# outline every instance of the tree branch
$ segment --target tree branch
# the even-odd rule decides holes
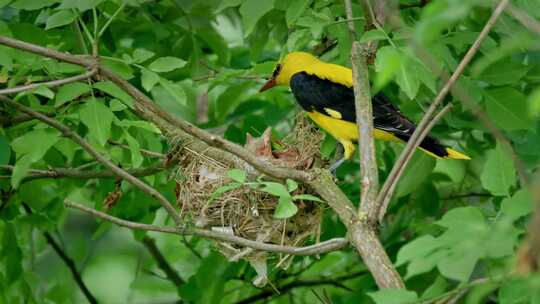
[[[90,78],[97,73],[97,69],[94,68],[88,71],[83,74],[62,79],[47,82],[35,83],[16,87],[3,89],[0,90],[0,95],[5,95],[17,93],[34,89],[42,86],[47,87],[55,87]]]
[[[144,149],[140,148],[142,149],[139,149],[140,153],[143,155],[154,158],[165,158],[166,156],[165,154],[149,150]],[[120,147],[124,149],[128,150],[132,149],[127,145],[110,140],[107,142],[112,145]]]
[[[158,226],[133,222],[125,220],[109,215],[105,213],[76,203],[66,199],[64,203],[66,207],[78,209],[94,217],[102,219],[123,227],[137,230],[152,231],[180,235],[190,235],[231,243],[250,248],[263,251],[280,253],[304,256],[321,254],[342,249],[348,245],[347,239],[341,238],[335,238],[313,245],[301,247],[285,246],[278,245],[259,242],[228,234],[214,231],[190,227],[176,227]]]
[[[367,216],[368,223],[376,223],[379,207],[378,207],[376,198],[378,190],[378,173],[373,134],[373,115],[368,70],[366,61],[366,57],[361,55],[362,46],[355,40],[352,47],[351,56],[352,67],[354,80],[354,92],[356,113],[359,137],[358,142],[360,156],[361,168],[360,172],[361,178],[361,196],[359,212],[360,217]]]
[[[156,244],[154,239],[146,235],[141,241],[145,247],[154,259],[159,267],[166,275],[169,281],[171,281],[177,288],[185,283],[184,281],[168,262],[159,249]]]
[[[540,35],[540,22],[532,17],[526,12],[516,7],[510,3],[509,3],[507,8],[507,12],[513,17],[517,20],[525,27],[530,31],[539,35]]]
[[[409,140],[405,148],[397,161],[378,195],[377,201],[381,208],[379,212],[379,222],[383,219],[394,191],[399,180],[414,152],[428,132],[425,132],[437,108],[472,59],[478,50],[481,44],[490,31],[510,0],[501,0],[493,12],[491,16],[471,47],[467,52],[452,75],[440,91],[422,119],[417,128]]]
[[[90,144],[79,135],[63,124],[56,120],[48,117],[8,98],[0,95],[0,101],[10,105],[19,110],[29,115],[62,132],[63,135],[69,138],[80,146],[97,160],[112,171],[113,173],[129,182],[142,191],[146,193],[158,201],[167,211],[177,225],[180,225],[182,221],[179,215],[169,201],[159,192],[139,179],[118,166],[95,150]]]
[[[247,304],[252,303],[274,297],[283,295],[293,289],[303,287],[311,287],[325,285],[332,285],[341,288],[345,287],[342,282],[359,277],[359,276],[367,274],[366,270],[356,272],[340,276],[334,277],[306,280],[297,280],[275,287],[280,292],[277,295],[274,289],[267,289],[260,293],[256,294],[244,299],[237,302],[237,304]]]
[[[87,287],[83,280],[81,275],[77,269],[75,263],[64,251],[60,246],[48,232],[44,230],[43,235],[47,242],[53,249],[60,258],[69,269],[76,283],[81,291],[88,301],[89,303],[94,304],[98,303],[96,299]],[[25,210],[29,215],[33,213],[30,207],[23,201],[22,205]]]
[[[36,179],[49,178],[55,179],[60,178],[88,179],[93,178],[116,178],[117,176],[111,170],[94,171],[80,170],[73,168],[52,168],[47,170],[31,169],[29,170],[29,174],[22,179],[22,181],[28,181]],[[137,177],[141,177],[153,175],[166,169],[162,164],[158,164],[146,168],[124,169],[130,174]],[[6,170],[11,172],[14,170],[14,166],[8,165],[0,165],[0,169]],[[0,176],[0,179],[11,178],[8,174],[7,176]]]
[[[373,138],[373,118],[368,69],[367,65],[368,55],[367,50],[370,46],[366,45],[362,46],[356,41],[356,34],[353,21],[348,21],[349,32],[353,41],[351,53],[351,60],[353,72],[355,103],[359,140],[359,149],[361,165],[361,201],[358,213],[349,225],[347,225],[351,241],[356,247],[364,262],[374,277],[379,288],[403,288],[404,284],[399,274],[395,269],[377,235],[373,223],[376,222],[379,208],[376,200],[378,184],[378,175]],[[375,19],[369,1],[366,0],[362,2],[365,8],[364,12],[367,20],[366,29]],[[353,20],[351,0],[345,0],[346,16],[348,20]]]

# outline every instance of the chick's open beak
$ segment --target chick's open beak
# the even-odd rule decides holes
[[[260,92],[262,92],[267,90],[275,86],[276,86],[276,81],[273,77],[269,79],[259,91]]]

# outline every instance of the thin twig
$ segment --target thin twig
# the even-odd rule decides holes
[[[165,154],[141,148],[139,151],[141,154],[149,157],[158,158],[165,158],[166,156]],[[130,150],[131,149],[128,145],[116,142],[112,140],[108,140],[108,143],[112,145],[120,147],[124,149]]]
[[[23,178],[22,181],[28,181],[37,179],[48,178],[58,179],[59,178],[87,179],[94,178],[117,178],[117,176],[110,170],[93,171],[81,170],[73,168],[51,168],[47,170],[33,169],[29,169],[28,175]],[[130,174],[137,177],[141,177],[153,175],[166,169],[162,164],[158,164],[146,168],[124,169]],[[6,170],[12,172],[15,167],[10,165],[0,165],[0,169]],[[11,176],[0,176],[0,179],[7,178],[11,178]]]
[[[97,160],[112,171],[119,177],[124,179],[132,184],[140,190],[146,193],[158,201],[167,211],[177,225],[180,225],[182,221],[172,204],[159,192],[136,177],[130,174],[125,170],[119,167],[98,152],[85,140],[81,136],[74,132],[67,126],[52,118],[46,116],[8,98],[0,95],[0,101],[4,102],[25,113],[36,118],[52,127],[61,131],[63,135],[69,138],[79,145]]]
[[[115,18],[121,11],[125,6],[127,4],[127,0],[124,0],[120,6],[119,7],[107,21],[104,25],[100,30],[96,37],[98,38],[102,36],[105,31]]]
[[[517,171],[522,185],[528,185],[528,179],[526,173],[525,166],[513,148],[511,143],[502,132],[482,109],[479,104],[463,87],[460,83],[455,83],[450,92],[467,108],[475,115],[489,132],[502,144],[503,150],[512,160]],[[448,80],[448,76],[445,71],[441,70],[438,66],[435,58],[424,48],[418,45],[415,49],[419,54],[419,58],[436,74],[441,74],[442,79]]]
[[[17,93],[34,89],[40,87],[56,87],[86,79],[93,77],[96,73],[98,69],[93,69],[88,71],[83,74],[62,79],[52,81],[37,83],[30,84],[11,88],[1,89],[0,91],[0,95],[5,95]]]
[[[381,208],[379,212],[379,222],[383,219],[394,191],[399,180],[414,152],[424,138],[421,133],[428,134],[422,131],[427,127],[439,105],[472,59],[480,47],[481,44],[486,37],[510,0],[501,0],[473,44],[467,52],[452,75],[442,88],[422,119],[393,168],[382,188],[377,199]]]
[[[532,17],[526,12],[514,6],[513,4],[509,3],[506,11],[513,17],[517,20],[525,27],[532,32],[536,33],[536,34],[540,35],[540,22]]]
[[[478,193],[473,192],[469,193],[452,195],[451,195],[447,197],[441,198],[441,200],[451,200],[463,198],[480,197],[493,197],[493,195],[489,193]]]
[[[50,233],[44,230],[43,235],[47,242],[53,249],[60,258],[69,269],[77,285],[81,291],[88,301],[90,303],[94,304],[98,303],[96,299],[90,291],[82,279],[82,277],[78,270],[75,263],[60,246],[54,239]],[[30,207],[23,201],[22,205],[25,210],[29,215],[33,213]]]
[[[66,199],[64,203],[66,207],[78,209],[90,215],[113,223],[117,225],[137,230],[152,231],[180,235],[191,235],[225,242],[238,244],[238,245],[263,251],[281,253],[304,256],[320,254],[342,249],[348,245],[348,241],[343,238],[336,238],[313,245],[301,247],[285,246],[259,242],[228,234],[209,230],[189,227],[173,227],[149,225],[125,220],[112,216],[100,211],[78,204]]]
[[[168,262],[157,246],[155,240],[149,236],[145,236],[141,241],[145,247],[154,259],[159,267],[166,275],[169,281],[171,281],[177,288],[184,284],[184,281]]]
[[[350,0],[344,0],[347,24],[349,33],[350,38],[351,36],[352,41],[356,41],[357,37],[357,35],[356,31],[353,17],[352,4]]]
[[[274,290],[268,289],[244,299],[237,302],[237,304],[247,304],[252,303],[270,298],[274,298],[285,294],[291,290],[296,288],[305,287],[311,287],[323,285],[331,285],[336,287],[345,289],[351,292],[350,288],[342,284],[342,282],[356,278],[363,275],[368,274],[365,270],[335,277],[330,277],[317,279],[303,280],[295,280],[291,282],[277,287],[279,294],[276,294]]]

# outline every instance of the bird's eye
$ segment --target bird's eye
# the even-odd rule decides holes
[[[272,76],[273,78],[277,77],[277,76],[281,70],[281,64],[277,64],[276,67],[273,72]]]

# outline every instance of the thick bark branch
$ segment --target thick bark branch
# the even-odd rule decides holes
[[[354,86],[355,104],[357,121],[359,138],[358,142],[361,166],[361,198],[359,212],[360,217],[366,216],[369,223],[373,223],[377,221],[378,208],[376,198],[378,190],[378,173],[373,134],[373,114],[369,81],[369,75],[365,56],[362,56],[361,51],[362,47],[356,40],[352,45],[351,58],[354,81]]]
[[[348,22],[350,36],[353,41],[351,53],[351,59],[354,82],[355,107],[359,138],[359,149],[361,165],[361,200],[358,215],[350,216],[349,225],[347,225],[351,242],[356,247],[364,262],[372,274],[379,288],[403,288],[404,284],[399,274],[395,269],[377,235],[373,223],[377,221],[377,216],[379,208],[376,200],[378,184],[378,175],[373,138],[373,123],[372,104],[370,91],[368,67],[367,68],[368,55],[367,50],[376,46],[361,45],[356,41],[356,34],[353,21]],[[366,29],[376,20],[369,1],[365,0],[363,3],[365,16],[367,20]],[[345,0],[346,16],[348,20],[353,20],[351,0]],[[385,7],[380,6],[382,15]]]

